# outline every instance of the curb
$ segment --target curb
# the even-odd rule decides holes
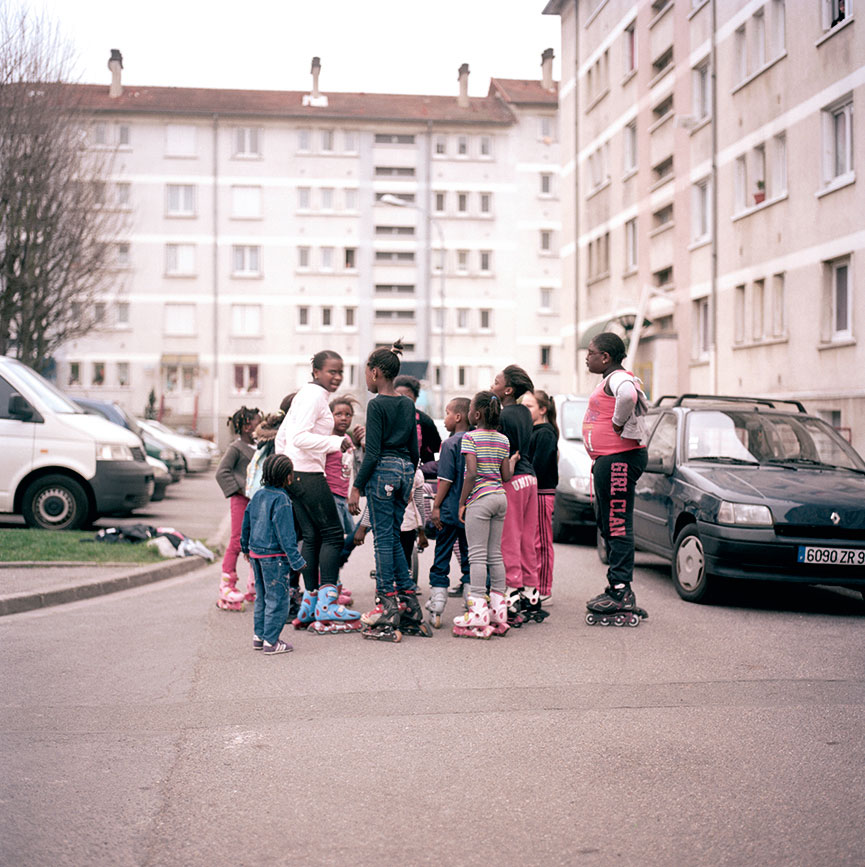
[[[0,616],[4,616],[42,608],[78,601],[130,589],[181,575],[212,564],[199,557],[191,557],[164,564],[158,564],[153,568],[139,569],[105,580],[36,593],[28,593],[13,595],[0,599]]]

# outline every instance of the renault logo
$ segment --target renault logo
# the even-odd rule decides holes
[[[840,515],[836,512],[831,512],[830,519],[834,525],[840,524],[841,519]]]

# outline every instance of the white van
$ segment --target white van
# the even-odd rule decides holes
[[[85,413],[50,383],[30,368],[11,358],[0,356],[0,513],[22,514],[29,526],[48,529],[73,529],[104,514],[125,514],[148,503],[154,487],[154,473],[147,463],[141,441],[129,431],[102,418]]]

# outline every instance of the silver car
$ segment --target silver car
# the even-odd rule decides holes
[[[553,539],[558,542],[565,541],[579,528],[596,527],[596,521],[592,496],[591,461],[583,443],[582,425],[589,398],[572,395],[555,395],[554,399],[560,435],[558,443],[559,457],[558,464],[559,480],[555,495],[553,519]]]

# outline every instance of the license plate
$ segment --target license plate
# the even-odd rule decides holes
[[[840,565],[845,566],[865,566],[865,548],[847,548],[799,546],[797,559],[799,563]]]

